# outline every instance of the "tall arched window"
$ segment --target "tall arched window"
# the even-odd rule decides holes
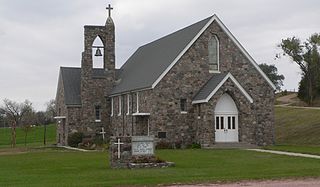
[[[97,36],[94,41],[92,47],[92,56],[93,64],[93,68],[104,68],[103,58],[104,46],[102,41],[99,36]]]
[[[208,45],[209,63],[209,72],[218,72],[219,70],[219,42],[218,38],[214,35],[209,40]]]

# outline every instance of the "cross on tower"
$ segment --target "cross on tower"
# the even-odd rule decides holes
[[[113,6],[112,8],[110,4],[107,5],[109,6],[105,8],[108,10],[108,16],[111,17],[111,10],[113,10]]]
[[[119,137],[117,143],[113,143],[116,145],[118,145],[118,152],[117,150],[118,154],[118,159],[120,159],[120,146],[125,143],[120,142],[120,138]]]

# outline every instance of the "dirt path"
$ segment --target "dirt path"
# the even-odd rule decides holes
[[[292,93],[294,94],[289,94],[278,98],[275,100],[282,102],[280,103],[290,104],[294,102],[293,99],[294,98],[298,97],[297,96],[297,93]]]
[[[295,179],[279,180],[275,180],[255,181],[244,181],[232,183],[220,184],[205,184],[187,185],[179,185],[169,186],[172,187],[237,187],[241,186],[250,187],[319,187],[320,185],[320,178],[316,178],[318,179]]]
[[[1,148],[0,151],[0,156],[3,155],[7,155],[20,154],[27,153],[28,151],[28,149],[24,148]]]

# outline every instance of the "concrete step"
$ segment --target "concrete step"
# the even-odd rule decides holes
[[[227,149],[232,148],[245,149],[254,148],[258,148],[258,146],[256,145],[251,144],[242,142],[232,142],[230,143],[216,143],[213,145],[204,147],[202,148],[211,149]]]

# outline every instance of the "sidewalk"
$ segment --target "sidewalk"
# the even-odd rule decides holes
[[[282,155],[293,156],[300,157],[311,158],[320,159],[320,156],[318,155],[307,154],[299,153],[290,152],[280,151],[269,150],[259,149],[247,149],[245,150],[260,152],[270,153]]]

